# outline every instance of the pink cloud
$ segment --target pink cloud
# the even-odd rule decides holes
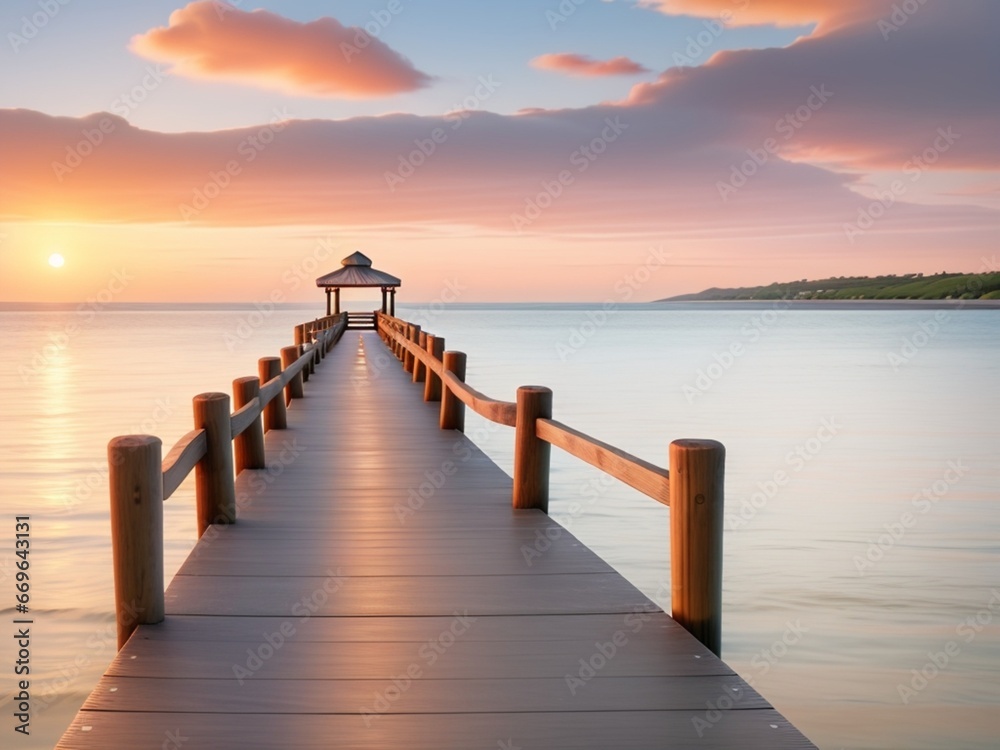
[[[0,155],[5,167],[0,189],[1,220],[69,219],[120,222],[170,222],[214,225],[367,224],[443,222],[514,232],[513,215],[526,213],[530,202],[567,172],[569,184],[530,230],[640,231],[658,228],[697,229],[710,215],[716,230],[726,223],[768,223],[758,200],[796,200],[802,207],[795,218],[831,216],[834,205],[845,209],[854,200],[839,177],[805,165],[777,164],[739,201],[723,205],[713,184],[741,154],[738,150],[713,142],[720,133],[694,128],[682,118],[664,118],[652,110],[608,106],[507,117],[483,112],[439,117],[390,116],[340,121],[290,121],[269,126],[205,133],[159,133],[141,130],[110,114],[95,114],[83,119],[54,117],[25,110],[0,110]]]
[[[655,82],[636,85],[627,101],[572,110],[537,110],[514,116],[469,111],[434,117],[399,115],[332,121],[298,121],[222,132],[165,134],[140,130],[110,115],[63,119],[25,110],[0,110],[1,219],[195,223],[209,225],[431,226],[478,227],[502,237],[515,233],[514,216],[536,213],[527,233],[674,238],[706,237],[737,244],[748,238],[774,238],[847,248],[844,226],[873,204],[871,194],[861,195],[865,170],[900,172],[908,189],[907,165],[929,153],[920,170],[966,173],[980,182],[1000,167],[1000,145],[994,135],[1000,104],[993,78],[1000,56],[991,32],[1000,22],[1000,8],[986,1],[968,0],[961,18],[946,6],[927,4],[887,38],[870,19],[784,48],[719,53],[701,67],[670,69]],[[986,235],[1000,226],[997,211],[974,205],[917,205],[921,185],[897,195],[874,231],[943,236],[951,232]],[[723,200],[718,185],[733,180],[734,169],[750,176]],[[67,174],[54,170],[74,152],[90,152]],[[105,121],[99,146],[80,146]],[[941,129],[959,136],[942,140]]]
[[[644,0],[641,4],[671,15],[689,15],[724,20],[727,25],[740,26],[767,24],[779,26],[793,26],[817,23],[824,31],[865,19],[878,18],[891,12],[892,0]]]
[[[565,73],[571,75],[593,77],[624,75],[634,75],[651,72],[646,68],[625,56],[621,56],[605,61],[595,60],[587,56],[571,53],[553,53],[539,56],[531,61],[532,66],[541,69]]]
[[[154,61],[172,64],[174,72],[188,77],[229,81],[319,97],[357,98],[383,96],[415,90],[428,85],[432,79],[414,67],[411,62],[361,28],[344,26],[329,16],[307,23],[299,23],[263,10],[245,12],[219,0],[198,0],[172,13],[167,27],[154,28],[131,39],[131,50]]]
[[[0,188],[1,220],[145,222],[215,226],[291,225],[376,227],[450,225],[515,237],[521,234],[632,236],[743,241],[749,238],[824,236],[846,247],[842,226],[872,202],[849,189],[856,179],[774,157],[725,202],[717,185],[748,159],[743,143],[732,142],[730,129],[684,112],[666,114],[658,107],[603,106],[574,111],[548,112],[513,117],[469,112],[464,120],[402,115],[341,121],[294,121],[275,124],[273,133],[259,127],[209,133],[158,133],[140,130],[111,115],[99,114],[82,119],[53,117],[24,110],[0,110],[0,158],[6,166]],[[901,200],[879,224],[879,231],[932,231],[947,227],[999,227],[997,213],[969,206],[916,207]],[[70,172],[57,176],[51,165],[68,162],[68,151],[91,152]],[[103,128],[108,134],[92,151],[79,145]]]

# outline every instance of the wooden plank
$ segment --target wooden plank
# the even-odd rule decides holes
[[[597,643],[609,644],[616,631],[605,633],[602,640],[560,641],[467,641],[460,638],[430,666],[424,658],[426,644],[390,641],[321,647],[314,642],[299,642],[293,634],[269,660],[260,660],[258,655],[270,653],[267,637],[274,637],[283,622],[300,623],[301,617],[274,621],[272,629],[260,632],[254,641],[196,641],[185,643],[131,639],[125,653],[108,668],[107,674],[117,677],[147,677],[165,679],[235,680],[240,674],[236,667],[256,668],[254,676],[269,680],[327,680],[333,677],[348,680],[388,680],[407,671],[410,664],[422,665],[424,677],[445,680],[543,678],[561,679],[581,674],[581,660],[601,664]],[[705,655],[699,659],[676,648],[677,639],[665,643],[637,642],[632,649],[627,643],[598,673],[603,677],[673,677],[681,681],[693,675],[733,675],[732,670]],[[446,629],[432,635],[435,640],[444,636]]]
[[[483,616],[463,636],[463,641],[589,641],[604,639],[626,625],[621,614],[594,614],[590,615]],[[389,641],[423,643],[451,626],[454,617],[313,617],[296,622],[295,642],[350,643],[361,642],[380,643]],[[125,648],[128,652],[142,640],[207,641],[235,641],[258,642],[264,632],[273,632],[276,624],[280,626],[281,618],[247,616],[237,617],[176,615],[153,627],[141,627],[135,641]],[[642,612],[646,619],[637,619],[644,624],[638,632],[633,625],[627,628],[630,642],[636,644],[647,641],[666,642],[677,648],[685,647],[688,654],[697,661],[710,654],[701,644],[685,636],[682,628],[663,611]],[[705,674],[721,674],[732,672],[723,664],[724,671]],[[710,658],[711,663],[722,664]]]
[[[465,610],[474,615],[511,614],[572,614],[628,612],[648,606],[649,600],[617,573],[563,574],[533,576],[501,575],[491,577],[487,588],[480,576],[413,576],[346,578],[333,582],[336,570],[324,577],[177,576],[164,594],[167,614],[285,616],[304,598],[321,600],[314,613],[321,616],[351,615],[355,616],[405,614],[413,616],[442,615]]]
[[[214,539],[229,534],[238,534],[249,539],[284,541],[298,540],[331,540],[375,537],[387,539],[400,539],[415,538],[418,534],[413,524],[386,526],[326,523],[322,527],[316,526],[305,528],[291,525],[272,530],[269,520],[244,518],[232,527],[226,526],[214,526],[210,532],[210,538],[203,543],[208,544]],[[445,544],[461,538],[485,538],[499,535],[514,539],[530,541],[535,538],[539,525],[527,522],[506,524],[485,519],[481,523],[467,526],[457,525],[445,527],[427,523],[419,529],[419,537],[429,544]],[[238,508],[253,507],[260,498],[249,498],[242,505],[238,497]],[[288,548],[296,545],[287,543]]]
[[[431,651],[413,662],[421,677],[408,679],[408,688],[398,701],[387,703],[387,713],[439,713],[445,705],[449,714],[551,711],[579,712],[612,711],[698,710],[726,695],[732,697],[738,710],[770,708],[764,699],[736,675],[710,676],[690,676],[680,681],[669,676],[615,677],[598,676],[579,684],[563,677],[499,680],[494,678],[438,679],[422,677],[435,674],[436,652]],[[112,711],[158,711],[198,714],[210,707],[212,713],[325,714],[358,714],[360,707],[373,705],[373,694],[393,685],[392,680],[367,679],[287,680],[246,678],[218,680],[104,677],[83,707],[87,710]]]
[[[613,569],[597,555],[576,541],[562,538],[548,539],[502,540],[491,535],[475,540],[459,540],[445,547],[429,547],[424,538],[410,536],[393,544],[385,541],[363,542],[344,538],[331,544],[325,540],[315,546],[299,542],[283,554],[263,559],[258,541],[237,535],[228,535],[200,548],[197,556],[189,556],[177,575],[255,576],[315,576],[328,569],[339,569],[344,576],[449,576],[459,571],[467,576],[567,573],[614,573]],[[543,543],[544,553],[538,550]]]
[[[110,748],[157,749],[180,734],[184,750],[211,750],[237,746],[245,750],[271,750],[284,747],[306,750],[328,750],[333,747],[369,750],[404,747],[408,750],[496,750],[500,748],[522,748],[526,750],[662,750],[666,748],[767,748],[771,750],[789,750],[814,747],[777,712],[769,709],[722,711],[718,721],[700,732],[695,719],[705,719],[705,709],[696,711],[487,713],[458,715],[438,714],[406,714],[378,716],[367,725],[360,715],[215,714],[83,711],[78,715],[57,748],[61,750],[106,750]]]

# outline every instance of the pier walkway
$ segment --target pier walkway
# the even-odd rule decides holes
[[[723,661],[543,511],[512,509],[512,480],[458,430],[439,430],[439,405],[422,400],[423,388],[394,360],[385,368],[386,345],[375,331],[342,333],[311,376],[303,397],[290,402],[286,428],[265,433],[267,469],[244,469],[235,480],[237,523],[210,526],[165,592],[165,619],[158,624],[140,624],[130,636],[58,745],[61,749],[162,748],[205,750],[224,748],[406,748],[410,750],[555,750],[561,748],[807,748],[813,746]]]

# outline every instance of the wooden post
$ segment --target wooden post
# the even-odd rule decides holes
[[[292,399],[298,399],[303,398],[304,393],[302,373],[300,372],[291,379],[285,389],[285,401],[286,405],[290,404]],[[281,357],[281,367],[283,371],[290,367],[298,358],[298,346],[283,347],[280,351]]]
[[[710,440],[676,440],[669,445],[671,580],[672,617],[716,655],[721,655],[721,617],[724,505],[724,475],[725,449],[720,443]]]
[[[382,286],[381,291],[381,299],[382,297],[380,312],[384,314],[387,312],[387,288]]]
[[[315,354],[316,352],[315,360],[317,364],[320,364],[322,359],[324,359],[326,355],[326,350],[323,344],[324,325],[322,321],[318,319],[313,323]]]
[[[409,324],[405,329],[404,334],[407,339],[412,342],[419,342],[420,326],[415,324]],[[404,370],[408,373],[414,373],[415,369],[415,356],[408,350],[404,349]]]
[[[118,650],[122,648],[138,624],[154,624],[164,621],[164,601],[162,444],[159,438],[145,435],[132,435],[114,438],[108,445],[111,530],[113,551]]]
[[[312,365],[313,371],[321,362],[322,356],[319,342],[318,323],[310,324],[310,340],[313,346],[313,354]]]
[[[395,305],[395,301],[396,289],[391,287],[390,292],[390,308],[389,313],[392,317],[396,317]]]
[[[331,302],[331,289],[327,287],[325,291],[326,295],[326,314],[327,316],[331,315],[332,311]]]
[[[265,407],[263,412],[265,432],[274,429],[287,429],[287,413],[284,400],[280,395],[275,398]],[[262,385],[281,374],[281,361],[275,357],[265,357],[258,360],[259,377]]]
[[[422,361],[415,357],[413,368],[413,373],[412,382],[419,383],[425,382],[426,376],[426,369]],[[427,343],[427,334],[419,329],[415,342],[419,349],[426,351]]]
[[[522,386],[517,390],[513,491],[513,508],[518,509],[537,509],[547,512],[549,493],[549,472],[551,445],[536,436],[536,419],[541,418],[551,418],[553,394],[550,388],[539,386]]]
[[[412,359],[406,349],[400,344],[400,354],[404,372],[412,373]],[[408,324],[404,324],[399,332],[402,337],[408,341],[411,337],[412,325]]]
[[[325,345],[328,353],[331,351],[335,343],[335,338],[333,330],[339,321],[332,319],[329,324],[330,331]]]
[[[440,377],[427,367],[424,394],[424,402],[436,402],[441,400],[441,382]],[[440,361],[443,359],[445,344],[445,338],[432,335],[427,335],[426,340],[426,349],[433,357]]]
[[[208,448],[206,457],[199,461],[195,468],[198,526],[199,538],[211,524],[227,524],[236,522],[236,511],[230,403],[228,393],[205,393],[195,396],[193,400],[195,429],[205,429]]]
[[[340,288],[336,288],[334,292],[335,301],[334,308],[334,314],[338,315],[341,313]]]
[[[234,440],[235,464],[235,471],[237,475],[245,469],[262,469],[266,467],[263,431],[261,418],[259,415],[250,426]],[[234,409],[238,410],[259,396],[259,377],[242,377],[233,381],[234,403]]]
[[[303,324],[304,330],[304,337],[303,354],[307,351],[307,345],[311,345],[313,340],[312,331],[312,327],[310,323]],[[314,347],[312,350],[312,356],[307,361],[307,365],[303,368],[303,372],[308,372],[309,376],[314,372],[317,359]],[[307,376],[304,376],[303,380],[307,380]]]
[[[299,324],[294,327],[294,343],[298,348],[299,357],[305,353],[306,332],[304,324]],[[302,370],[303,381],[308,383],[309,377],[309,371],[308,366]]]
[[[444,385],[442,391],[440,416],[439,420],[440,428],[446,430],[451,429],[464,432],[465,418],[465,404],[456,397],[450,388]],[[446,371],[454,373],[461,381],[465,382],[467,357],[464,352],[454,351],[446,351],[443,355],[443,366]]]

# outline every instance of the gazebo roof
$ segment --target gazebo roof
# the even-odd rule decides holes
[[[343,268],[316,279],[317,287],[397,287],[402,284],[400,279],[384,272],[372,268],[372,261],[366,256],[360,252],[356,252],[341,261]]]

